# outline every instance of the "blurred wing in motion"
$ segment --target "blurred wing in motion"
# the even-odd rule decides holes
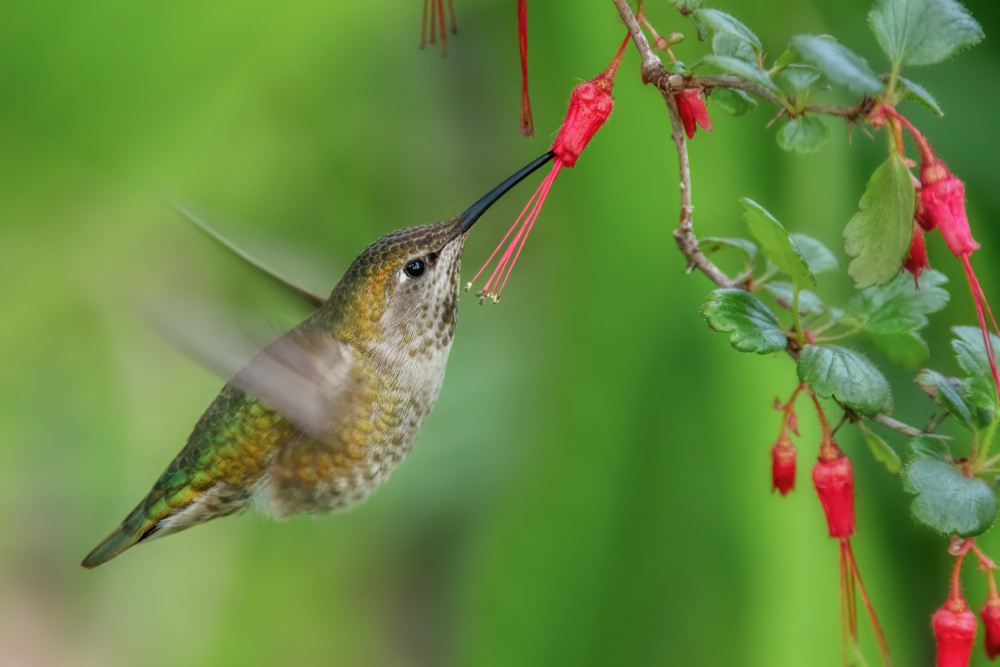
[[[251,395],[287,418],[307,435],[322,442],[330,443],[333,425],[342,417],[345,398],[358,388],[351,374],[352,350],[325,331],[300,326],[277,338],[274,333],[250,333],[250,327],[240,324],[235,316],[222,313],[218,308],[186,298],[182,303],[157,300],[156,306],[142,306],[143,314],[157,332],[200,364],[231,385]]]
[[[176,199],[163,195],[168,203],[187,220],[196,227],[233,254],[247,263],[305,302],[309,306],[317,308],[325,302],[324,298],[277,271],[261,260],[250,254],[228,239],[212,227],[189,207]]]
[[[332,444],[336,441],[334,435],[350,404],[349,398],[359,389],[359,384],[352,373],[352,353],[350,348],[326,332],[311,332],[297,328],[271,343],[232,378],[229,383],[256,398],[291,421],[297,428],[321,443]]]

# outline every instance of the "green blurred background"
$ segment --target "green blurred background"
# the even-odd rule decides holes
[[[445,388],[408,461],[366,504],[347,514],[274,523],[252,515],[218,521],[137,549],[92,572],[77,563],[139,500],[181,445],[222,383],[155,335],[130,305],[190,294],[272,317],[297,314],[282,294],[187,226],[155,193],[164,188],[229,220],[221,226],[294,273],[301,255],[323,268],[325,291],[362,247],[392,229],[451,217],[547,147],[563,116],[571,86],[602,71],[625,33],[610,2],[529,4],[531,85],[538,139],[521,139],[515,3],[455,0],[460,30],[446,59],[433,46],[418,52],[420,1],[377,3],[202,0],[155,3],[43,1],[5,6],[0,33],[0,505],[0,665],[840,665],[836,552],[807,476],[818,438],[814,416],[802,403],[799,491],[785,499],[769,494],[769,451],[780,422],[770,403],[796,384],[789,359],[739,355],[697,315],[710,284],[700,275],[687,276],[670,234],[677,217],[676,162],[661,99],[637,77],[638,56],[629,49],[615,90],[617,110],[573,171],[562,174],[498,307],[465,296]],[[768,108],[734,119],[710,105],[715,129],[692,142],[697,231],[705,235],[742,235],[738,196],[755,198],[793,230],[815,235],[843,255],[839,237],[886,145],[830,121],[833,141],[819,156],[786,155],[775,147]],[[852,427],[839,438],[856,463],[859,529],[855,550],[899,666],[932,664],[929,614],[945,597],[949,561],[944,540],[913,524],[899,482],[872,460]],[[1000,301],[996,109],[1000,100],[1000,9],[990,0],[968,2],[988,41],[951,62],[907,74],[934,92],[948,114],[941,120],[910,103],[905,108],[968,186],[970,218],[983,249],[973,257],[988,295]],[[760,0],[718,4],[746,21],[775,55],[796,32],[832,33],[882,69],[885,64],[864,21],[868,2]],[[937,369],[953,372],[945,328],[974,318],[957,264],[934,238],[930,260],[954,278],[955,297],[929,337]],[[466,277],[483,261],[533,189],[536,177],[494,208],[466,247]],[[905,371],[893,371],[898,417],[917,422],[931,411]],[[647,9],[659,31],[692,30],[662,1]],[[821,293],[835,301],[850,294],[846,275],[821,279]],[[976,609],[985,596],[984,578],[968,566],[968,595]],[[862,643],[872,665],[879,661],[864,621]],[[691,63],[703,47],[685,42],[676,52]],[[1000,540],[991,534],[980,541],[997,558]],[[899,450],[902,438],[882,433]]]

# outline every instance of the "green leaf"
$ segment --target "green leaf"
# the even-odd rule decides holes
[[[908,456],[911,460],[915,460],[923,458],[947,462],[952,460],[951,453],[947,440],[941,436],[925,433],[912,437],[907,446]]]
[[[852,92],[860,94],[876,94],[884,91],[884,86],[876,77],[866,61],[851,50],[828,37],[813,35],[797,35],[791,39],[791,46],[805,62],[814,66],[831,81],[844,85]]]
[[[773,295],[780,306],[788,310],[793,309],[794,299],[794,287],[792,283],[781,281],[768,281],[763,287]],[[812,314],[821,314],[826,311],[825,305],[817,294],[809,290],[800,290],[799,297],[799,315]]]
[[[758,55],[751,44],[744,40],[724,32],[714,32],[712,39],[712,52],[716,55],[734,57],[748,62],[756,66]]]
[[[879,436],[868,428],[863,422],[859,421],[857,423],[874,458],[879,462],[883,463],[890,474],[896,475],[901,471],[902,465],[899,455]]]
[[[710,102],[712,101],[729,114],[736,116],[742,115],[757,107],[757,101],[742,90],[721,88],[714,88],[708,98]]]
[[[724,12],[713,9],[699,9],[691,13],[691,18],[697,23],[706,25],[712,29],[715,34],[726,34],[746,43],[750,46],[757,55],[761,54],[762,46],[759,38],[742,23],[734,17]]]
[[[714,331],[731,332],[730,341],[734,348],[742,352],[765,354],[783,350],[787,344],[786,333],[780,328],[777,316],[762,302],[750,293],[739,289],[717,289],[710,293],[700,312]]]
[[[949,293],[939,286],[949,282],[945,274],[932,270],[925,270],[919,279],[920,289],[916,288],[913,278],[909,273],[900,273],[887,284],[868,288],[857,294],[848,304],[848,314],[868,331],[876,334],[907,333],[917,331],[928,324],[927,314],[942,310],[949,301]]]
[[[855,258],[848,267],[848,272],[855,281],[857,288],[863,288],[887,282],[898,274],[908,252],[912,234],[915,194],[909,171],[898,154],[894,153],[873,174],[859,203],[859,211],[847,222],[844,232],[846,254]]]
[[[938,104],[935,98],[925,88],[914,82],[902,77],[897,78],[905,91],[905,98],[915,100],[921,103],[939,116],[944,116],[943,111]]]
[[[908,464],[903,472],[903,484],[906,491],[917,495],[911,506],[911,512],[918,521],[945,535],[957,534],[962,537],[971,537],[982,533],[989,529],[995,519],[997,511],[997,498],[990,486],[983,480],[975,477],[965,477],[957,467],[949,463],[929,458],[920,458]]]
[[[821,242],[814,238],[802,233],[791,233],[790,236],[806,262],[811,272],[815,275],[830,271],[839,268],[839,262],[836,256]]]
[[[758,69],[755,65],[735,57],[728,56],[706,55],[698,63],[715,67],[727,73],[745,78],[777,94],[781,93],[780,89],[770,78],[767,72]]]
[[[801,352],[797,367],[798,376],[801,382],[808,382],[815,393],[822,397],[833,397],[845,405],[866,416],[891,412],[892,402],[890,386],[883,374],[864,356],[852,350],[833,345],[806,345]]]
[[[794,97],[797,103],[803,104],[808,101],[814,86],[821,77],[815,68],[805,65],[796,65],[792,64],[778,74],[777,78],[787,92]]]
[[[914,380],[936,403],[940,405],[961,424],[972,430],[977,430],[986,426],[992,421],[993,414],[982,409],[969,400],[963,383],[959,378],[948,377],[929,369],[923,369]]]
[[[869,23],[881,48],[895,65],[926,65],[940,62],[979,42],[984,36],[980,26],[960,3],[953,0],[877,0],[869,16]]]
[[[891,361],[907,369],[916,368],[925,362],[929,356],[929,350],[926,343],[920,335],[915,332],[899,334],[869,334],[869,337],[878,348],[888,356]]]
[[[684,62],[679,60],[673,61],[668,60],[668,61],[664,63],[664,68],[668,71],[673,74],[687,75],[689,72]]]
[[[993,412],[997,405],[997,393],[990,367],[982,332],[979,328],[970,326],[956,326],[951,329],[956,336],[951,343],[960,367],[970,376],[966,384],[970,399],[978,406]],[[994,350],[1000,349],[1000,340],[991,332],[990,339]]]
[[[808,114],[789,119],[782,127],[777,135],[777,144],[784,150],[807,154],[819,152],[829,139],[829,130],[824,122],[814,115]]]
[[[706,255],[715,253],[722,249],[727,247],[736,249],[742,252],[749,263],[755,259],[758,250],[756,245],[751,240],[735,237],[704,237],[699,240],[699,249]]]
[[[780,71],[794,64],[799,62],[799,55],[793,49],[786,49],[778,58],[774,65],[775,70]]]
[[[744,219],[750,233],[757,241],[763,255],[791,278],[793,283],[801,289],[815,290],[815,282],[802,255],[782,225],[761,206],[748,198],[740,198],[744,208]]]
[[[694,10],[700,8],[704,4],[704,0],[668,0],[668,4],[675,5],[679,9],[685,9]]]

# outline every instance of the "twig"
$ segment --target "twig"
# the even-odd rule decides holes
[[[632,12],[627,0],[613,0],[623,21],[627,27],[630,34],[642,58],[642,69],[644,73],[648,69],[652,70],[658,67],[662,69],[662,63],[652,50],[640,25],[636,18]]]
[[[876,422],[910,437],[914,437],[922,434],[923,432],[916,428],[895,419],[884,414],[878,414],[870,418],[872,421]]]
[[[720,288],[745,288],[742,278],[731,278],[703,254],[693,228],[693,211],[690,168],[685,133],[673,93],[684,88],[712,88],[719,87],[739,89],[786,109],[786,104],[772,92],[755,83],[737,76],[682,76],[668,72],[653,52],[627,0],[613,0],[642,58],[642,81],[655,85],[665,100],[672,128],[671,137],[675,144],[678,155],[680,186],[680,214],[677,228],[673,234],[679,249],[688,262],[688,271],[697,268]],[[843,117],[854,122],[865,114],[871,103],[867,98],[858,104],[846,107],[822,106],[807,106],[804,110]],[[920,430],[883,414],[877,414],[871,420],[912,437],[921,434]],[[850,408],[837,401],[853,422],[855,414]],[[793,359],[798,357],[798,349],[787,348]]]

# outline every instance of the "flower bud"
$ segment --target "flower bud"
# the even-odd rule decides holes
[[[985,630],[985,652],[991,660],[996,658],[1000,653],[1000,598],[995,605],[987,601],[980,610],[980,617],[983,622]]]
[[[985,652],[992,661],[1000,654],[1000,600],[992,570],[993,563],[991,561],[985,565],[989,583],[989,590],[987,598],[980,611],[980,617],[985,627]]]
[[[794,489],[795,485],[797,450],[788,438],[787,434],[783,434],[771,449],[772,463],[772,491],[777,490],[784,496]]]
[[[712,125],[700,88],[689,88],[678,91],[673,96],[678,108],[678,112],[682,121],[688,139],[692,139],[696,130],[696,125],[700,125],[705,131],[711,131]]]
[[[913,227],[913,232],[910,249],[904,265],[905,270],[910,272],[918,286],[917,280],[925,268],[929,268],[929,266],[924,239],[924,230],[919,224],[915,223]]]

